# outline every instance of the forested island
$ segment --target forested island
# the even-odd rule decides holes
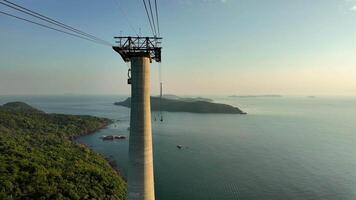
[[[126,191],[126,183],[112,167],[105,158],[89,149],[84,145],[75,143],[72,139],[78,136],[91,133],[110,124],[112,120],[89,116],[68,115],[58,114],[47,114],[24,103],[20,102],[13,102],[0,106],[0,199],[118,199],[125,199]]]
[[[161,100],[160,97],[151,97],[151,110],[156,111],[163,110],[161,111],[175,112],[179,112],[202,113],[214,113],[237,114],[247,114],[236,107],[230,105],[218,103],[213,103],[211,99],[197,98],[171,98],[163,97]],[[119,102],[113,103],[116,105],[128,107],[131,107],[131,98],[127,98],[126,100]]]

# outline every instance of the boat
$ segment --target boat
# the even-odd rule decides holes
[[[103,136],[102,139],[105,140],[113,140],[114,138],[114,136],[113,135],[109,135],[107,136]]]
[[[116,135],[115,134],[114,139],[126,139],[126,136],[122,135]]]
[[[177,145],[178,150],[179,149],[182,149],[183,146],[181,145]]]
[[[101,136],[102,140],[107,140],[122,139],[126,139],[127,137],[123,135],[108,135],[106,136],[102,136],[102,138]]]

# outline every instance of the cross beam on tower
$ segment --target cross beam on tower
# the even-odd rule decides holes
[[[112,48],[114,49],[114,50],[121,55],[121,56],[125,62],[130,62],[131,58],[134,57],[139,57],[143,56],[145,57],[149,57],[151,62],[154,60],[157,62],[161,62],[161,42],[162,38],[160,37],[133,37],[127,36],[129,37],[113,37],[117,40],[114,42],[118,44]]]

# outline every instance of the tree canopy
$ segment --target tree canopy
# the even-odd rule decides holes
[[[126,192],[126,183],[119,175],[109,164],[105,158],[89,149],[85,145],[73,143],[73,138],[77,136],[90,133],[105,126],[111,122],[107,119],[89,116],[64,115],[60,114],[47,114],[36,109],[32,111],[26,106],[22,107],[17,103],[14,109],[4,106],[0,106],[0,199],[117,199],[124,199]]]

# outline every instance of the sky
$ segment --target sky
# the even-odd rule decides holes
[[[158,0],[160,28],[163,39],[162,60],[161,64],[164,93],[182,95],[247,95],[270,94],[293,95],[356,95],[356,0],[168,0]],[[130,93],[130,86],[126,83],[128,66],[110,47],[96,44],[11,18],[0,14],[0,95],[36,95],[93,94],[106,95]],[[151,35],[143,4],[141,0],[17,0],[9,0],[108,41],[114,42],[113,36],[124,35]],[[159,86],[159,64],[152,63],[151,70],[152,94],[157,94]],[[0,10],[21,16],[25,16],[1,5]]]

